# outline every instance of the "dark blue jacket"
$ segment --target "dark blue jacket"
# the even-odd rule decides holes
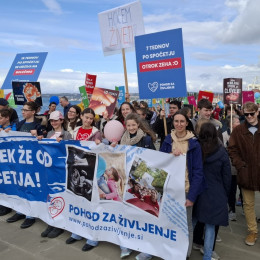
[[[32,130],[35,129],[33,130],[37,130],[37,134],[40,135],[44,135],[44,127],[42,126],[41,125],[39,121],[38,119],[37,121],[36,117],[33,122]],[[20,130],[22,126],[26,121],[25,119],[16,124],[16,131],[20,131]]]
[[[231,183],[231,172],[230,161],[226,150],[221,144],[217,150],[205,158],[203,166],[207,187],[199,196],[193,210],[194,215],[200,222],[213,225],[226,226],[228,225],[228,196]]]
[[[187,164],[188,167],[189,177],[190,188],[186,198],[190,200],[190,201],[195,202],[198,196],[205,188],[205,183],[203,171],[203,166],[201,148],[197,138],[195,138],[195,137],[188,140]],[[171,135],[167,135],[164,141],[160,150],[161,152],[170,153],[172,152],[172,140]]]

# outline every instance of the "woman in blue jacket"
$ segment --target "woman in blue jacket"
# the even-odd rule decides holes
[[[221,143],[218,138],[216,127],[212,123],[208,122],[203,124],[202,125],[199,134],[199,140],[201,145],[203,157],[203,169],[207,187],[198,197],[197,201],[194,207],[194,215],[195,219],[205,224],[204,251],[204,255],[203,260],[211,260],[212,253],[215,236],[215,226],[228,226],[228,197],[231,181],[231,170],[229,158],[226,150]]]
[[[187,254],[187,258],[189,258],[191,253],[193,236],[192,215],[192,209],[195,202],[199,194],[203,191],[204,187],[204,182],[203,169],[201,148],[199,143],[193,132],[191,127],[189,123],[189,119],[185,113],[181,110],[174,114],[173,119],[173,126],[174,128],[171,133],[165,139],[160,150],[160,151],[168,153],[172,153],[174,156],[178,156],[182,154],[187,154],[187,166],[185,172],[185,184],[186,202],[185,204],[187,212],[187,219],[189,234],[189,245]]]

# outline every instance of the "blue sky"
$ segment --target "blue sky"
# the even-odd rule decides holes
[[[78,92],[78,87],[84,84],[85,73],[97,74],[97,87],[112,88],[116,85],[124,85],[122,58],[120,54],[109,56],[103,55],[98,19],[98,13],[129,3],[134,1],[115,0],[1,0],[0,5],[1,14],[0,19],[0,86],[1,86],[17,53],[36,52],[48,51],[48,55],[39,78],[43,93]],[[168,0],[160,1],[142,0],[143,17],[146,33],[150,33],[177,28],[183,28],[184,51],[186,70],[186,78],[188,91],[197,91],[201,90],[222,91],[223,78],[230,77],[243,77],[243,88],[253,82],[254,78],[258,76],[260,81],[260,63],[259,59],[260,47],[260,6],[258,0]],[[127,52],[126,57],[130,92],[138,92],[137,84],[135,52]]]

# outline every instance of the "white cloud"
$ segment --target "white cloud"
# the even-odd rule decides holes
[[[62,10],[60,5],[59,4],[56,0],[42,0],[42,1],[44,4],[50,11],[51,12],[55,14],[59,14],[58,15],[62,14]]]
[[[242,2],[239,9],[240,12],[233,22],[226,25],[223,29],[218,32],[218,38],[222,40],[223,43],[240,44],[260,44],[260,26],[259,28],[260,20],[260,6],[258,0],[250,0],[248,1],[239,1]]]
[[[71,73],[75,71],[72,69],[61,69],[60,72],[67,73]]]

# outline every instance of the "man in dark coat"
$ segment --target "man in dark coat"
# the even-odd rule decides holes
[[[243,107],[243,110],[246,121],[235,128],[230,137],[228,149],[233,165],[237,168],[237,179],[238,185],[242,188],[244,211],[247,223],[249,233],[245,239],[245,243],[250,246],[254,245],[257,238],[258,229],[257,226],[255,210],[255,191],[260,191],[260,123],[258,119],[258,115],[259,113],[257,105],[251,102],[246,102]]]

